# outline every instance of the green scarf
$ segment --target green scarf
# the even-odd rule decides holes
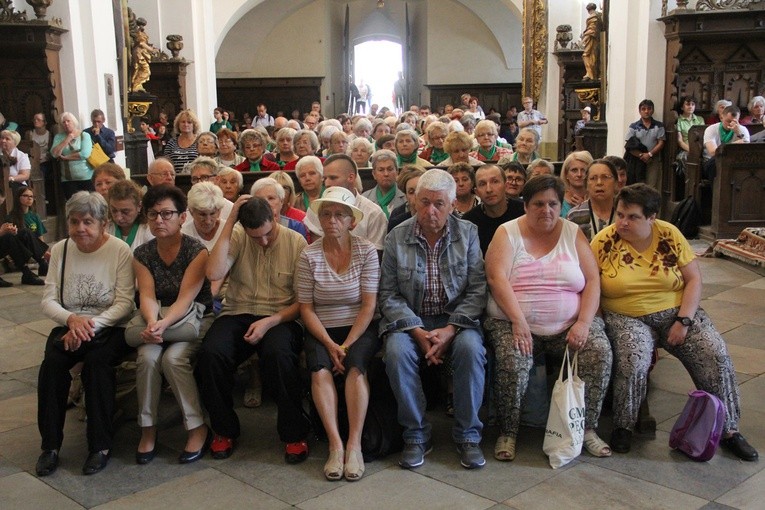
[[[433,147],[430,157],[430,162],[437,165],[446,160],[449,156],[444,150]]]
[[[414,150],[411,155],[407,157],[397,154],[397,160],[399,169],[406,164],[410,164],[415,165],[417,160],[417,152],[418,151]]]
[[[734,130],[726,130],[723,126],[722,121],[719,125],[719,133],[721,144],[726,144],[731,142],[734,136]]]
[[[250,169],[248,169],[252,172],[257,172],[261,171],[261,167],[260,167],[262,159],[262,157],[255,162],[250,161]]]
[[[307,192],[303,191],[302,194],[303,201],[304,207],[306,212],[309,211],[310,205],[309,196],[308,198]],[[321,190],[319,196],[320,197],[322,196],[324,191],[325,191],[325,187],[322,183]]]
[[[495,155],[497,150],[497,146],[493,144],[490,151],[486,151],[482,148],[479,146],[478,152],[484,159],[484,161],[493,161]]]
[[[123,239],[124,235],[121,230],[119,226],[115,224],[115,233],[118,238],[122,240],[128,244],[128,246],[132,246],[136,236],[139,223],[134,223],[131,228],[128,234],[127,239]]]
[[[382,209],[387,219],[390,217],[390,213],[388,209],[388,205],[392,202],[396,195],[396,185],[392,186],[388,192],[383,195],[379,185],[375,187],[376,191],[376,198],[378,203]]]

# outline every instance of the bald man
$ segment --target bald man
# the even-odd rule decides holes
[[[149,166],[147,176],[147,180],[150,186],[165,184],[175,185],[175,173],[173,163],[168,159],[164,157],[158,157]]]

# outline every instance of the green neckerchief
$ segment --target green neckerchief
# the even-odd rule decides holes
[[[726,144],[731,142],[733,138],[734,134],[734,130],[727,130],[723,127],[723,123],[720,121],[719,128],[719,133],[721,144]]]
[[[493,159],[495,155],[497,150],[497,146],[493,144],[490,151],[486,151],[482,148],[479,145],[478,153],[482,156],[483,156],[485,161],[493,161]]]
[[[431,163],[437,165],[446,160],[449,156],[444,150],[433,147],[430,157]]]
[[[412,164],[412,165],[416,164],[417,156],[417,152],[415,149],[409,157],[404,157],[397,153],[397,160],[399,169],[406,164]]]
[[[529,163],[539,157],[537,153],[533,151],[529,159]],[[512,161],[518,161],[518,154],[520,154],[516,151],[517,152],[514,152]]]
[[[257,172],[261,171],[261,165],[262,157],[255,162],[250,161],[250,166],[249,170],[252,172]]]
[[[309,196],[308,198],[307,192],[303,191],[302,194],[304,207],[306,212],[309,211],[310,205]],[[322,184],[319,196],[320,197],[322,196],[325,189],[325,186]]]
[[[128,246],[132,246],[136,236],[139,224],[135,222],[131,227],[127,239],[124,239],[124,235],[120,227],[115,224],[115,233],[118,238],[122,240],[128,244]]]
[[[392,202],[396,195],[397,188],[394,184],[389,191],[383,195],[383,194],[378,184],[376,187],[376,198],[378,203],[382,209],[387,218],[389,219],[390,213],[388,209],[388,205]]]

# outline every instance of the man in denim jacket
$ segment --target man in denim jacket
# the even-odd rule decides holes
[[[401,467],[409,469],[422,465],[426,454],[432,449],[431,428],[425,417],[426,402],[419,373],[420,363],[440,364],[450,356],[454,372],[454,394],[455,422],[452,433],[463,466],[468,469],[481,467],[486,463],[480,448],[482,424],[478,417],[484,389],[485,353],[479,319],[486,305],[487,286],[476,226],[451,215],[457,187],[451,175],[440,169],[431,169],[421,177],[416,189],[416,215],[393,229],[387,237],[383,254],[379,299],[381,315],[381,334],[386,335],[385,363],[388,376],[398,403],[398,419],[404,428],[405,447],[400,462]]]

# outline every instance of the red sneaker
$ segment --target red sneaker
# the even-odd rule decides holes
[[[210,447],[211,455],[214,459],[223,459],[228,458],[232,454],[234,445],[234,440],[220,435],[215,435]]]
[[[285,459],[287,463],[296,464],[301,462],[307,459],[309,452],[307,440],[291,443],[287,443],[285,451]]]

